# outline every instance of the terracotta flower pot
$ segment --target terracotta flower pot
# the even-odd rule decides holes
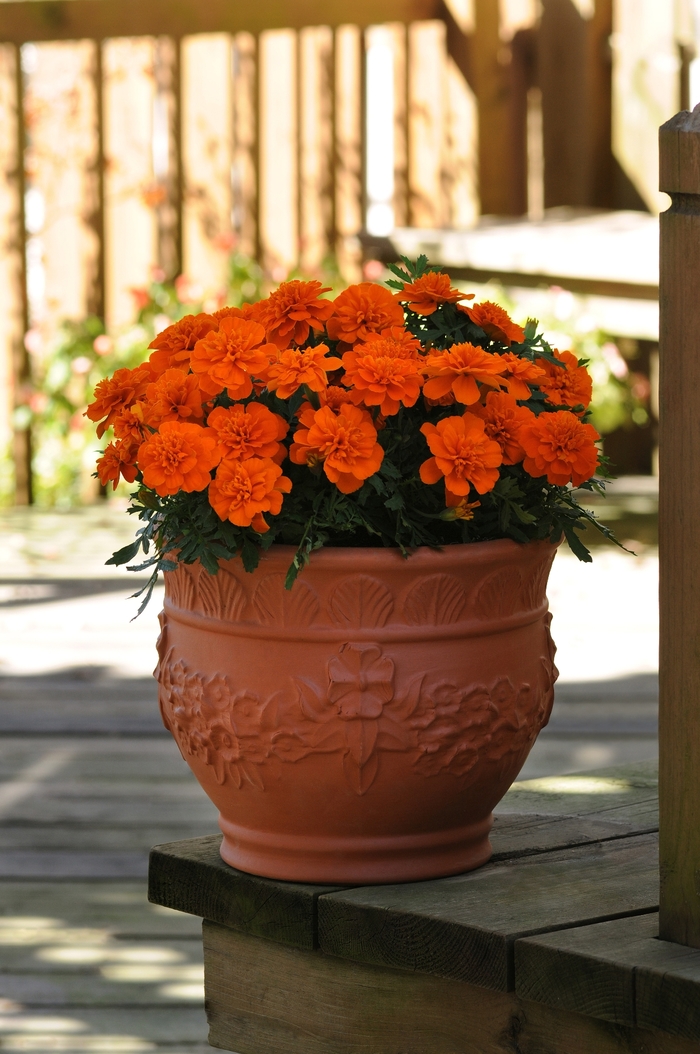
[[[223,859],[238,869],[273,878],[320,883],[372,883],[423,879],[475,869],[490,858],[491,812],[516,777],[550,713],[556,676],[545,587],[556,548],[546,541],[524,545],[506,540],[446,547],[442,553],[423,548],[405,560],[393,549],[326,548],[314,554],[291,592],[284,589],[284,576],[294,550],[274,545],[251,576],[238,561],[223,562],[217,577],[192,564],[168,573],[157,671],[162,717],[203,788],[220,811]]]

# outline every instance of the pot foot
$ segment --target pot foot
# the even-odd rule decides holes
[[[219,824],[224,835],[220,850],[222,859],[236,869],[267,878],[316,884],[363,885],[415,881],[443,877],[476,869],[487,862],[493,852],[488,838],[494,817],[490,813],[486,818],[460,828],[412,835],[377,837],[318,837],[260,832],[236,825],[220,817]]]

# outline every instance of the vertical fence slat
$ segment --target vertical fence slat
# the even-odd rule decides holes
[[[232,38],[225,33],[184,38],[182,44],[182,145],[184,180],[184,272],[208,295],[219,293],[224,284],[226,262],[233,243],[232,215],[233,205],[231,178],[233,155],[232,94]]]
[[[299,32],[299,162],[299,225],[300,267],[307,272],[316,271],[332,248],[333,206],[332,195],[332,149],[333,137],[332,116],[333,106],[332,59],[333,33],[328,27],[312,27]]]
[[[345,25],[337,28],[335,53],[336,143],[335,151],[336,165],[336,223],[338,235],[337,253],[340,267],[349,280],[357,280],[360,275],[360,256],[357,235],[363,225],[362,152],[362,130],[361,85],[363,65],[361,59],[362,33],[355,25]]]
[[[444,184],[446,222],[448,226],[459,229],[471,226],[478,218],[480,207],[478,177],[478,108],[475,96],[453,59],[448,56],[446,68],[446,108]]]
[[[234,42],[233,88],[234,163],[233,168],[233,222],[239,251],[251,257],[257,256],[258,243],[257,224],[257,71],[256,40],[251,34],[241,33],[236,35]]]
[[[416,22],[410,27],[409,36],[410,101],[409,106],[410,136],[409,181],[411,200],[410,211],[412,225],[424,228],[438,228],[443,226],[445,219],[443,184],[444,103],[445,99],[444,78],[446,60],[445,27],[441,21]]]
[[[298,262],[297,195],[297,90],[296,34],[290,30],[276,30],[263,33],[260,38],[260,222],[263,262],[274,279],[281,280]]]
[[[106,41],[103,48],[104,90],[106,283],[106,314],[109,327],[125,325],[133,320],[134,302],[131,290],[148,284],[157,261],[157,223],[155,210],[162,192],[153,182],[152,132],[155,83],[153,74],[156,44],[152,38],[120,38]]]
[[[103,93],[104,75],[102,55],[102,45],[99,41],[93,43],[92,87],[94,102],[94,162],[92,176],[95,199],[94,209],[87,220],[92,230],[96,243],[93,274],[87,290],[87,312],[105,320],[105,227],[104,194],[105,161],[104,150],[104,98]]]
[[[0,458],[10,447],[15,467],[15,502],[22,505],[31,503],[31,437],[28,431],[13,429],[13,413],[15,404],[23,401],[22,385],[28,380],[29,362],[23,340],[27,322],[27,309],[25,280],[23,140],[21,119],[22,109],[22,84],[19,49],[13,45],[0,45],[0,108],[3,118],[0,122],[0,271]]]
[[[32,45],[32,62],[26,73],[25,120],[27,131],[26,169],[27,189],[32,196],[32,213],[28,218],[32,240],[32,270],[29,275],[31,321],[49,339],[62,319],[81,319],[100,296],[94,289],[99,283],[100,234],[99,229],[100,200],[98,166],[98,101],[95,86],[95,46],[91,41]],[[43,273],[43,292],[37,277],[41,269]]]
[[[233,203],[232,223],[236,240],[236,250],[250,257],[256,257],[258,244],[257,225],[257,45],[255,36],[248,33],[238,33],[233,39],[233,85],[232,89],[233,151],[232,185]]]
[[[700,389],[700,302],[697,277],[700,272],[700,111],[679,113],[660,129],[661,190],[672,195],[672,208],[661,214],[659,471],[660,653],[659,763],[660,841],[660,938],[700,948],[700,768],[697,757],[700,732],[700,503],[696,481],[700,476],[700,416],[697,411],[697,394]]]
[[[395,225],[399,227],[409,224],[408,148],[408,63],[407,30],[403,24],[395,24],[388,27],[392,35],[394,75],[394,198],[393,202]]]
[[[158,263],[168,279],[174,278],[181,271],[182,251],[182,211],[180,206],[182,185],[181,175],[180,96],[179,44],[171,38],[161,37],[156,40],[154,70],[156,96],[155,100],[153,156],[154,162],[154,184],[162,194],[156,208],[158,250]]]

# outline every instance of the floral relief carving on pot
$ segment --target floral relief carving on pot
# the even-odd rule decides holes
[[[183,753],[198,758],[213,768],[216,782],[223,785],[229,777],[239,789],[245,781],[263,791],[264,785],[258,767],[266,758],[266,741],[269,737],[262,723],[266,706],[255,693],[245,690],[233,691],[226,676],[218,675],[207,678],[196,672],[192,672],[182,660],[176,660],[172,648],[160,666],[159,695],[164,720]]]
[[[467,602],[467,594],[455,576],[443,573],[423,577],[413,584],[404,601],[403,609],[405,622],[411,625],[444,625],[459,622]]]
[[[474,684],[464,687],[444,678],[429,684],[425,674],[416,675],[397,692],[395,661],[374,643],[343,643],[327,665],[327,683],[320,685],[307,678],[293,677],[297,694],[278,691],[265,700],[245,689],[235,690],[226,676],[205,677],[193,671],[169,649],[159,666],[161,711],[165,722],[183,752],[212,766],[217,782],[223,785],[229,775],[239,789],[245,783],[264,790],[260,766],[272,756],[285,763],[295,763],[315,754],[341,754],[345,780],[355,793],[362,796],[375,782],[382,753],[405,752],[413,755],[413,766],[421,776],[434,776],[445,772],[464,781],[480,761],[499,765],[524,751],[548,719],[556,670],[549,655],[541,657],[539,684],[515,683],[504,675],[490,685]]]
[[[380,751],[405,751],[413,746],[413,737],[404,720],[412,708],[411,691],[398,698],[394,692],[395,663],[375,644],[344,643],[327,664],[328,684],[322,688],[305,678],[294,678],[298,692],[298,709],[272,736],[272,749],[277,756],[286,761],[297,761],[313,753],[342,753],[344,774],[349,785],[360,796],[367,791],[377,775]]]
[[[383,583],[368,575],[362,574],[343,578],[331,592],[329,600],[329,610],[333,622],[342,627],[376,628],[385,626],[393,611],[394,605],[391,593]]]
[[[292,590],[286,590],[284,586],[285,576],[279,573],[271,573],[264,576],[257,587],[253,596],[253,606],[260,621],[266,624],[289,627],[310,626],[317,620],[320,607],[317,594],[306,582],[297,580]]]

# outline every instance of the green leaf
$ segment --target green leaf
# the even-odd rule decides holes
[[[134,542],[129,544],[116,552],[106,561],[106,565],[121,565],[127,563],[134,558],[141,548],[141,538],[137,538]]]

